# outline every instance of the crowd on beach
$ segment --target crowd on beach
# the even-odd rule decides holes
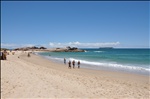
[[[7,54],[8,56],[11,52],[11,51],[10,49],[10,53],[6,50],[4,50],[0,52],[0,60],[7,60]],[[16,54],[14,53],[16,52],[12,52],[12,55]]]
[[[7,60],[7,55],[9,55],[9,51],[3,50],[5,51],[1,51],[0,54],[1,55],[0,58],[2,60]],[[75,68],[75,63],[76,63],[74,59],[71,63],[71,60],[69,60],[68,63],[68,68],[71,69],[71,67]],[[78,61],[77,64],[78,68],[80,68],[80,61]],[[27,57],[31,57],[30,53],[32,53],[32,52],[28,52]],[[14,50],[13,53],[10,49],[10,54],[11,52],[13,56],[15,54]],[[64,57],[64,64],[66,64],[66,59]],[[23,52],[24,52],[24,51],[23,50]],[[25,53],[26,53],[26,52],[25,51]],[[34,54],[35,53],[33,53],[33,54]],[[19,59],[19,56],[18,57]]]
[[[16,51],[7,50],[3,50],[1,51],[0,52],[0,60],[7,60],[7,55],[11,55],[9,54],[15,55],[15,53]],[[30,54],[29,51],[27,56],[30,57]],[[23,50],[22,52],[24,52]],[[25,51],[25,53],[26,53],[26,52]],[[19,59],[19,56],[18,57]]]
[[[70,59],[68,63],[68,68],[71,69],[71,62],[73,67],[74,69],[75,67],[75,60],[72,61],[72,63]],[[80,61],[77,62],[78,68],[80,68]],[[66,64],[66,59],[64,57],[64,64]]]
[[[7,54],[8,54],[6,50],[2,51],[0,53],[1,56],[0,59],[3,60],[7,60]]]

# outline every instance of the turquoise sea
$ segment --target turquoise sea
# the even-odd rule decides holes
[[[39,53],[37,54],[46,58],[54,61],[63,63],[63,59],[66,58],[67,62],[70,60],[75,60],[77,64],[77,61],[80,60],[81,64],[81,68],[97,69],[101,70],[120,71],[138,73],[144,74],[148,75],[150,72],[150,49],[122,49],[124,48],[116,49],[118,48],[110,49],[94,49],[90,48],[92,49],[83,49],[87,51],[85,52],[45,52]]]

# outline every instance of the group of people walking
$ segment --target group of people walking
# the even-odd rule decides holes
[[[69,60],[68,64],[68,68],[72,69],[71,68],[71,60]],[[72,63],[73,68],[75,68],[75,60],[73,60]],[[80,61],[77,62],[78,68],[80,68]],[[66,59],[64,57],[64,64],[66,64]]]

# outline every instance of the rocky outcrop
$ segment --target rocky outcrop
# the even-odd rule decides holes
[[[13,50],[17,50],[26,51],[31,50],[37,50],[48,49],[44,47],[40,47],[32,46],[34,47],[29,47],[17,48]]]
[[[85,50],[81,50],[75,47],[69,47],[71,46],[64,48],[58,48],[48,49],[44,47],[38,47],[32,46],[34,47],[30,47],[18,48],[17,48],[13,50],[24,51],[43,51],[56,52],[85,52]]]
[[[85,50],[77,49],[79,48],[73,47],[72,48],[69,46],[65,48],[57,48],[51,52],[85,52]]]

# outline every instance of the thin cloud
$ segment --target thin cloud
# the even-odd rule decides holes
[[[10,48],[11,49],[23,47],[31,47],[35,45],[33,44],[13,44],[5,43],[1,43],[1,47],[4,48]]]
[[[68,46],[82,48],[91,48],[106,47],[116,47],[121,44],[119,43],[121,42],[112,42],[98,43],[83,43],[76,41],[78,42],[73,42],[63,43],[51,42],[48,44],[42,44],[38,45],[34,44],[13,44],[5,43],[1,43],[1,47],[4,48],[8,48],[12,49],[17,48],[26,47],[39,46],[43,46],[49,48],[56,48],[57,47],[64,48]]]
[[[119,42],[113,42],[99,43],[81,43],[77,41],[78,42],[61,43],[51,42],[49,44],[50,47],[64,47],[69,46],[73,47],[86,48],[91,48],[104,47],[115,47],[121,43]]]

